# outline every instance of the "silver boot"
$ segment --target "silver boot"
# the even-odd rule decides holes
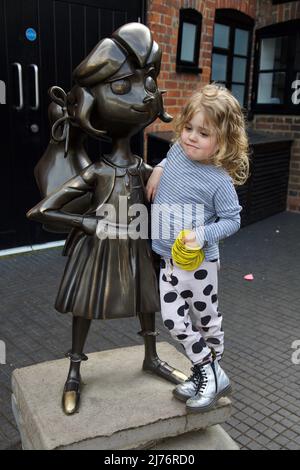
[[[211,363],[204,365],[200,367],[201,375],[201,381],[196,394],[187,400],[186,405],[187,410],[191,412],[204,412],[210,410],[217,403],[218,399],[231,393],[232,389],[230,383],[229,378],[220,366],[216,360]]]
[[[201,379],[201,374],[199,370],[202,367],[198,365],[194,365],[191,370],[193,372],[191,376],[184,382],[176,386],[174,390],[173,391],[174,396],[178,399],[182,401],[186,401],[190,398],[197,394],[200,385]]]

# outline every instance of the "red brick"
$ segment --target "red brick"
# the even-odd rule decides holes
[[[272,124],[268,123],[259,123],[261,124],[257,124],[257,126],[256,126],[258,130],[261,129],[272,129]]]
[[[168,15],[170,10],[170,7],[160,4],[162,3],[157,3],[155,7],[155,10],[160,13],[162,13],[166,15]]]
[[[168,89],[174,89],[178,87],[178,84],[176,82],[167,80],[165,83],[165,85],[167,88]]]
[[[167,96],[164,100],[165,105],[168,106],[174,106],[178,105],[177,100],[178,99],[168,97]]]
[[[282,130],[283,131],[290,130],[290,126],[286,124],[280,124],[274,123],[272,127],[273,127],[274,130],[280,130],[278,131]]]

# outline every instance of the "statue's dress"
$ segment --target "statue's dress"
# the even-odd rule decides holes
[[[71,312],[75,315],[91,319],[108,319],[134,316],[140,312],[147,313],[154,312],[160,309],[157,280],[153,264],[152,253],[148,239],[132,239],[129,235],[125,238],[101,238],[96,234],[90,236],[78,229],[72,229],[66,243],[64,252],[68,257],[56,300],[55,308],[62,313]],[[113,205],[117,216],[117,234],[119,234],[120,223],[124,234],[124,227],[130,224],[134,218],[122,213],[121,221],[119,212],[120,196],[126,197],[128,209],[134,204],[146,204],[145,193],[145,183],[149,174],[149,168],[139,157],[135,157],[137,162],[129,167],[121,167],[114,165],[104,158],[100,163],[91,165],[80,174],[80,191],[92,191],[92,203],[85,216],[94,217],[98,214],[97,210],[103,203]],[[72,179],[66,185],[72,186]]]

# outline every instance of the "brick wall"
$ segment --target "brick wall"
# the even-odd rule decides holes
[[[300,18],[300,2],[298,1],[285,3],[277,5],[272,5],[271,0],[256,0],[256,28],[260,28],[272,24],[287,21],[293,19]]]
[[[154,38],[160,45],[163,51],[162,66],[159,81],[159,86],[167,90],[167,94],[164,97],[164,101],[167,111],[172,115],[176,115],[181,109],[185,103],[187,98],[198,88],[203,85],[209,83],[211,72],[211,58],[214,20],[216,8],[233,8],[241,11],[249,16],[254,17],[256,0],[148,0],[147,24],[153,33]],[[202,14],[202,27],[199,60],[199,67],[202,68],[202,73],[198,75],[183,73],[176,73],[176,63],[177,41],[180,8],[194,8]],[[153,125],[147,128],[147,132],[162,130],[170,130],[173,124],[165,124],[158,120]]]
[[[287,206],[288,210],[300,212],[300,116],[290,115],[256,115],[251,125],[253,129],[275,133],[282,133],[294,139],[292,148],[288,194]],[[256,19],[255,26],[257,29],[272,24],[300,18],[300,1],[277,5],[272,5],[271,0],[257,0]]]
[[[271,0],[148,0],[147,23],[153,33],[154,37],[163,49],[162,67],[159,79],[159,86],[167,90],[164,100],[166,109],[170,114],[175,115],[179,112],[189,95],[193,93],[196,89],[210,81],[213,31],[215,12],[216,8],[232,8],[240,11],[255,19],[255,27],[259,28],[267,25],[292,19],[300,18],[300,1],[273,6]],[[202,28],[199,61],[199,67],[203,69],[201,75],[195,75],[183,73],[176,73],[176,63],[177,41],[180,8],[194,8],[202,14]],[[252,128],[263,131],[285,133],[294,139],[291,162],[288,203],[288,209],[295,211],[300,211],[300,118],[296,116],[286,116],[256,115],[250,124]],[[166,124],[158,120],[147,128],[147,132],[172,129],[172,123]],[[253,71],[253,59],[252,57],[250,74],[249,95],[251,91]],[[254,55],[254,43],[252,49]]]

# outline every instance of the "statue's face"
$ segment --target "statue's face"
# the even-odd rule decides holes
[[[107,131],[108,135],[115,137],[121,137],[130,136],[136,133],[148,125],[155,120],[159,113],[161,96],[158,90],[155,75],[155,71],[153,66],[148,66],[143,69],[136,69],[126,61],[117,73],[106,81],[92,88],[92,93],[95,98],[95,105],[91,118],[93,127]]]

